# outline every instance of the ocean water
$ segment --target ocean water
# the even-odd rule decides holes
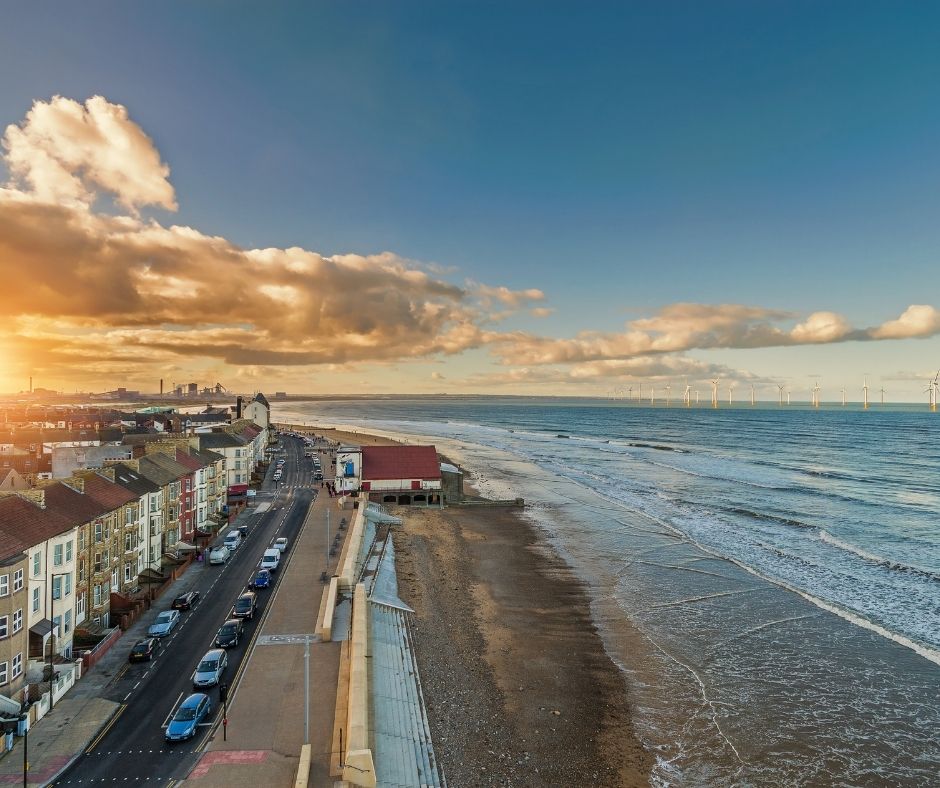
[[[907,786],[940,785],[940,415],[921,406],[859,407],[652,407],[633,402],[526,398],[439,398],[274,403],[274,416],[428,440],[481,476],[485,493],[527,498],[527,511],[590,586],[594,614],[609,653],[626,673],[638,736],[657,754],[653,785],[784,785]]]

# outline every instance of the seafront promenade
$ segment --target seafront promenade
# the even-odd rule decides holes
[[[314,632],[324,586],[319,579],[326,567],[327,551],[334,534],[326,535],[327,509],[332,506],[331,519],[334,532],[341,517],[325,488],[312,504],[278,588],[255,639],[229,703],[227,712],[228,726],[218,725],[205,751],[185,781],[195,786],[225,788],[229,786],[294,786],[304,742],[305,722],[305,695],[310,698],[307,706],[310,750],[310,786],[330,785],[329,764],[340,657],[340,643],[319,641]],[[305,636],[310,636],[309,665],[305,666]],[[335,567],[336,557],[331,558],[330,572]],[[307,668],[310,682],[305,693]]]

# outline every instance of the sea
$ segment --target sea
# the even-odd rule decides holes
[[[769,404],[710,407],[639,403],[634,400],[445,396],[273,403],[273,419],[354,429],[436,444],[440,451],[469,470],[483,495],[505,498],[525,497],[527,515],[588,586],[596,623],[611,659],[624,671],[637,736],[656,756],[652,786],[940,786],[940,415],[922,406],[784,406]]]

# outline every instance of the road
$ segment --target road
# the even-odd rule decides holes
[[[242,512],[236,524],[249,524],[249,534],[223,567],[195,564],[155,605],[157,610],[168,609],[178,588],[199,590],[202,598],[193,610],[182,612],[180,624],[162,641],[151,663],[129,664],[110,683],[103,696],[123,705],[115,719],[55,785],[84,785],[98,783],[149,783],[159,785],[184,778],[211,736],[223,736],[222,726],[215,727],[222,714],[218,687],[208,691],[214,710],[192,740],[168,745],[164,739],[165,725],[181,701],[193,692],[191,677],[200,659],[214,644],[215,633],[229,616],[233,603],[252,577],[263,553],[277,535],[289,538],[288,549],[280,568],[289,559],[308,508],[316,493],[312,479],[312,460],[304,458],[303,444],[299,439],[281,437],[281,444],[286,460],[280,484],[272,482],[273,464],[256,499],[255,509],[267,509],[259,513]],[[241,665],[272,599],[277,591],[283,571],[278,571],[272,588],[258,591],[258,609],[253,620],[246,622],[246,632],[238,646],[227,650],[229,662],[223,679],[234,689],[239,678]],[[216,541],[220,544],[227,530],[220,533]],[[188,576],[195,571],[197,577],[193,583]]]

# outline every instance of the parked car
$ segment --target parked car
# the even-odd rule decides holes
[[[178,596],[172,601],[172,608],[176,610],[189,610],[197,604],[200,599],[200,591],[190,591]]]
[[[261,589],[270,587],[271,583],[271,572],[267,569],[261,569],[257,571],[251,583],[251,586],[256,589]]]
[[[129,662],[148,661],[152,659],[157,642],[155,638],[151,637],[146,639],[138,641],[131,650],[129,656]]]
[[[193,676],[193,688],[203,688],[217,685],[227,666],[227,653],[222,649],[213,649],[206,653],[198,665]]]
[[[286,551],[288,543],[288,539],[285,537],[277,537],[272,543],[272,547],[278,549],[282,554]]]
[[[217,565],[226,563],[230,555],[229,549],[223,544],[213,548],[210,552],[209,557],[209,561],[210,565]]]
[[[180,619],[180,613],[176,610],[168,610],[160,613],[154,622],[148,629],[148,637],[165,637],[177,625]]]
[[[240,545],[242,540],[241,535],[237,530],[229,532],[226,536],[223,543],[228,548],[230,552],[234,552]]]
[[[242,619],[238,618],[231,618],[224,623],[217,633],[215,640],[215,645],[224,648],[228,648],[237,646],[240,639],[244,632],[244,624]]]
[[[239,618],[252,619],[256,610],[256,604],[257,598],[255,592],[247,591],[240,595],[236,600],[232,610],[232,617]]]
[[[202,693],[193,693],[182,703],[168,725],[165,734],[166,742],[181,741],[195,737],[197,726],[211,714],[211,702],[208,696]]]
[[[246,525],[238,525],[238,531],[244,539],[249,535],[249,527]]]
[[[258,568],[267,569],[273,572],[277,571],[280,559],[280,551],[275,548],[272,548],[265,551]]]

